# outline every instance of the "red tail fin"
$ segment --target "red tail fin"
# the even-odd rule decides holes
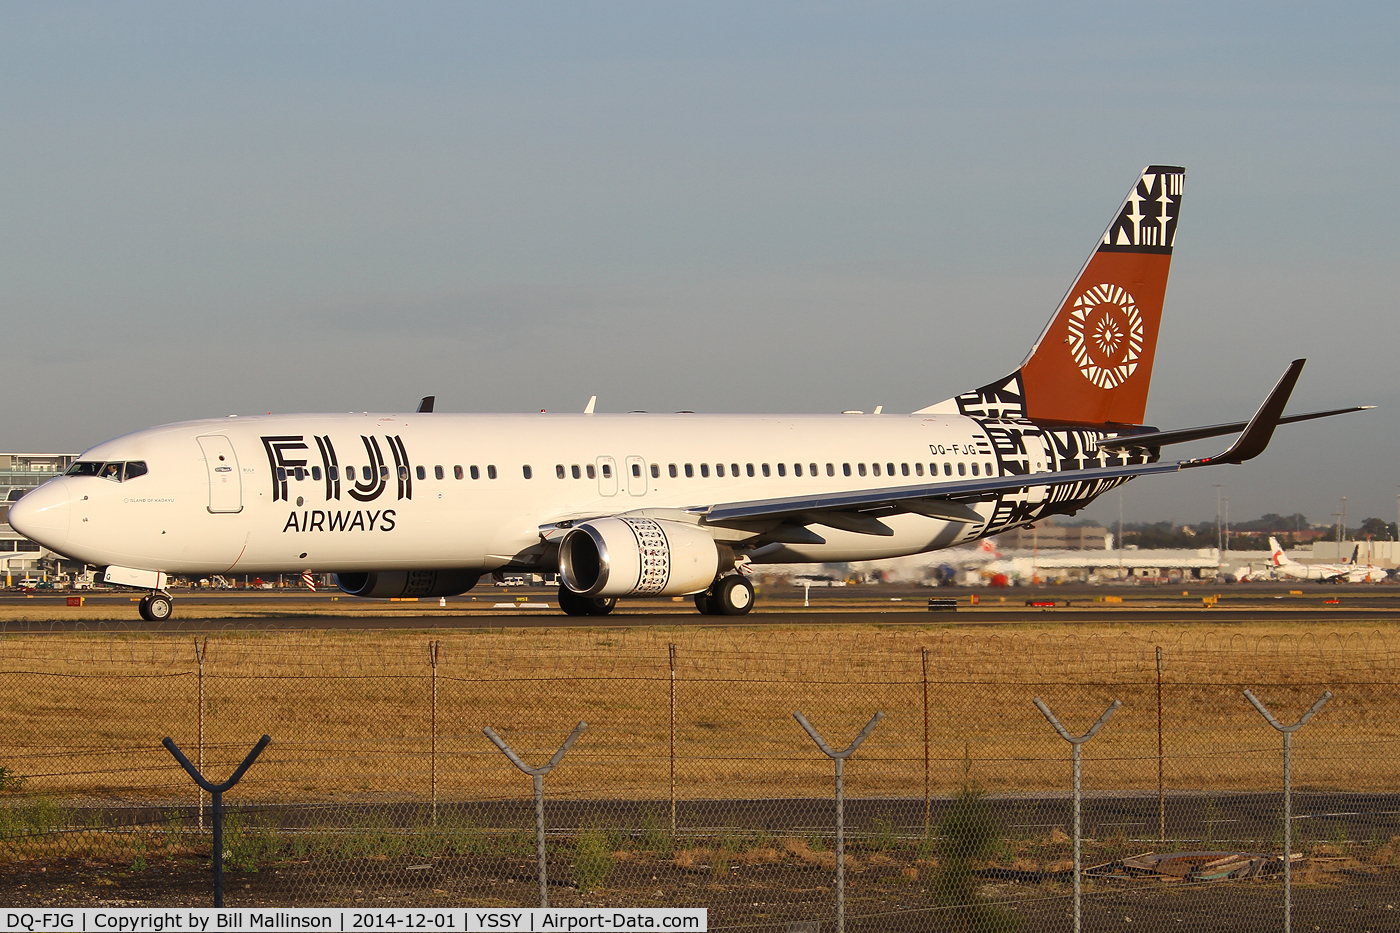
[[[1143,172],[1020,369],[1005,379],[927,409],[993,417],[1025,417],[1042,421],[1087,424],[1142,424],[1144,415],[1172,250],[1182,198],[1184,168],[1150,165]]]

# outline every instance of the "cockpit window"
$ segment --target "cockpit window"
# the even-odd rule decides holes
[[[148,472],[145,461],[111,462],[79,461],[72,464],[64,474],[70,476],[98,476],[116,482],[120,482],[144,475]]]

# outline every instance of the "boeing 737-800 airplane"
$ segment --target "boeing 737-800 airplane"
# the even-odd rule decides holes
[[[692,595],[703,613],[742,614],[751,608],[754,593],[742,570],[749,564],[873,560],[961,545],[1052,514],[1072,514],[1132,477],[1250,459],[1263,451],[1277,425],[1341,412],[1280,417],[1304,361],[1294,362],[1250,421],[1167,432],[1142,427],[1185,170],[1151,165],[1143,171],[1022,366],[1007,377],[907,415],[494,414],[323,414],[228,418],[171,424],[129,434],[91,448],[63,475],[27,494],[9,512],[13,527],[51,550],[105,569],[105,582],[147,591],[140,613],[155,621],[171,615],[166,574],[333,571],[342,591],[364,597],[459,595],[491,571],[560,572],[559,605],[571,615],[605,614],[621,596]],[[1239,432],[1234,444],[1217,457],[1161,463],[1161,446]]]

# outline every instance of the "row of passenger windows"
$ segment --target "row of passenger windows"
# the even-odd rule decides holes
[[[841,463],[841,475],[846,476],[925,476],[924,463],[908,463],[862,463]],[[745,465],[717,463],[713,465],[714,476],[773,476],[785,477],[790,473],[788,463]],[[943,462],[941,471],[944,476],[966,476],[969,472],[973,476],[994,476],[992,463]],[[598,469],[592,464],[555,465],[557,479],[598,478]],[[276,469],[277,479],[322,480],[321,466]],[[667,475],[672,478],[697,476],[697,465],[689,463],[681,465],[673,463],[667,466]],[[818,463],[792,463],[790,469],[793,476],[821,476]],[[452,469],[454,478],[461,481],[468,473],[473,480],[481,479],[482,471],[476,464],[466,468],[456,464]],[[698,467],[698,475],[703,478],[711,476],[711,464],[702,462]],[[372,468],[365,466],[360,468],[362,480],[368,482],[374,479]],[[356,467],[345,466],[345,480],[356,482]],[[486,465],[485,478],[498,479],[498,472],[495,465]],[[427,480],[427,468],[419,464],[414,471],[418,480]],[[434,479],[445,480],[445,467],[438,465],[433,467]],[[603,479],[612,478],[612,465],[605,463],[600,468]],[[826,463],[824,472],[827,477],[837,476],[835,463]],[[660,464],[652,463],[648,469],[652,478],[660,478]],[[928,476],[937,476],[940,472],[939,463],[928,463]],[[409,467],[400,466],[397,473],[400,480],[409,480]],[[642,477],[642,464],[631,463],[632,476]],[[522,465],[523,479],[533,479],[532,466]],[[380,475],[385,478],[390,476],[389,466],[381,466]]]

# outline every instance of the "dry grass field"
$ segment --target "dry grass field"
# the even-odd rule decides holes
[[[833,746],[843,746],[878,709],[887,716],[846,769],[852,797],[920,797],[952,794],[968,777],[995,794],[1055,791],[1069,787],[1069,750],[1031,704],[1040,695],[1072,730],[1083,732],[1115,697],[1125,705],[1084,752],[1086,790],[1156,792],[1158,769],[1157,647],[1162,647],[1162,774],[1167,790],[1224,792],[1278,787],[1280,739],[1240,695],[1247,686],[1291,722],[1326,688],[1336,697],[1295,740],[1295,787],[1355,791],[1393,790],[1399,777],[1400,703],[1396,691],[1400,628],[1390,622],[1334,632],[1270,623],[1219,629],[1203,624],[1121,627],[1012,625],[969,633],[950,626],[879,625],[815,628],[763,625],[737,628],[502,629],[452,632],[232,632],[208,636],[202,678],[192,635],[96,634],[5,635],[0,640],[0,765],[24,781],[22,793],[70,800],[193,802],[191,786],[158,743],[167,734],[197,757],[202,680],[205,759],[213,775],[225,774],[264,731],[274,742],[236,793],[241,801],[426,801],[435,781],[441,800],[502,800],[528,796],[529,784],[481,734],[489,724],[530,761],[543,761],[580,719],[589,730],[547,782],[549,795],[581,800],[667,800],[674,766],[676,798],[746,800],[829,795],[832,769],[791,717],[800,708]],[[436,737],[429,641],[438,642]]]

